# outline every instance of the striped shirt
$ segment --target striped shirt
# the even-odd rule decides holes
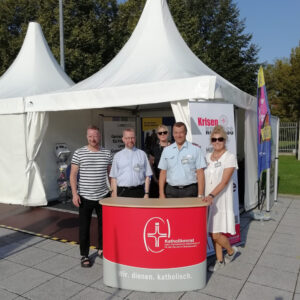
[[[102,149],[96,152],[90,151],[86,145],[74,152],[71,163],[76,165],[79,167],[79,171],[78,194],[83,197],[89,200],[93,200],[97,201],[105,196],[109,192],[108,181],[108,176],[107,172],[108,166],[112,165],[112,156],[110,150]]]

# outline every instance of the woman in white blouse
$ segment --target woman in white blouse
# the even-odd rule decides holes
[[[209,266],[208,270],[213,272],[225,266],[225,263],[231,262],[236,256],[238,252],[238,248],[230,245],[229,239],[224,234],[226,233],[235,234],[235,219],[233,205],[233,181],[232,177],[234,170],[238,168],[236,157],[226,149],[227,134],[222,126],[218,125],[214,127],[210,137],[213,148],[213,152],[207,154],[206,158],[207,162],[207,167],[205,170],[205,194],[206,196],[204,200],[210,204],[208,222],[208,231],[211,236],[216,254],[216,261],[214,265]],[[223,248],[226,249],[227,253],[223,259]]]

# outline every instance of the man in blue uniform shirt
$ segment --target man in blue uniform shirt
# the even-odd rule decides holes
[[[160,169],[159,186],[160,198],[167,198],[197,197],[202,198],[204,195],[204,169],[206,165],[204,157],[200,148],[192,144],[186,140],[187,129],[185,124],[181,122],[176,122],[173,127],[173,135],[176,143],[174,143],[164,149],[159,163],[158,168]]]
[[[115,154],[110,172],[112,193],[112,198],[117,196],[121,197],[148,198],[149,196],[150,177],[152,172],[147,156],[145,152],[135,147],[136,138],[134,129],[129,128],[124,130],[122,140],[125,145],[124,149]]]

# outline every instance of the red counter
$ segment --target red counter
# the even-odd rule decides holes
[[[207,244],[206,223],[206,204],[196,198],[152,199],[130,198],[107,198],[100,201],[103,206],[103,266],[104,276],[103,280],[106,285],[113,287],[144,291],[169,292],[194,290],[203,288],[206,283],[206,248]]]

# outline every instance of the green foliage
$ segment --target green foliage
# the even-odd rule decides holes
[[[82,76],[85,75],[85,78],[97,72],[100,68],[104,66],[115,56],[111,25],[115,19],[117,14],[117,6],[116,1],[111,1],[105,0],[100,1],[88,0],[79,0],[75,1],[65,1],[64,13],[67,17],[65,19],[65,45],[66,49],[65,53],[66,59],[66,64],[69,68],[68,74],[76,81],[83,80]]]
[[[296,121],[300,119],[300,42],[298,47],[292,49],[291,54],[289,59],[277,59],[274,64],[267,65],[265,71],[265,78],[269,101],[271,109],[271,113],[279,117],[284,121]]]
[[[182,36],[194,53],[206,64],[212,69],[244,91],[255,94],[256,88],[257,54],[258,50],[256,45],[251,44],[252,35],[244,33],[245,26],[243,21],[239,20],[239,10],[232,0],[169,0],[168,3],[175,22]],[[145,0],[130,0],[120,3],[116,0],[64,0],[65,65],[67,74],[76,82],[87,78],[109,62],[123,46],[130,36],[138,21],[145,4]],[[29,21],[36,21],[40,23],[48,43],[55,57],[59,61],[59,23],[58,0],[0,0],[0,76],[8,68],[18,53],[25,35]]]
[[[36,18],[36,11],[37,1],[33,0],[25,0],[21,1],[17,0],[2,0],[0,3],[0,67],[0,74],[4,73],[4,72],[10,65],[15,58],[23,42],[24,37],[27,29],[28,23]]]
[[[297,157],[293,156],[280,156],[279,159],[279,183],[278,192],[282,194],[289,194],[300,195],[300,184],[299,186],[300,178],[300,161],[295,158]]]
[[[117,0],[64,0],[64,26],[65,48],[65,61],[66,71],[75,82],[82,80],[93,74],[110,61],[115,55],[114,39],[112,35],[112,24],[116,18],[118,10]],[[22,44],[29,21],[36,21],[41,24],[45,37],[55,57],[59,61],[59,0],[2,0],[0,4],[0,74],[4,73],[15,58]]]

